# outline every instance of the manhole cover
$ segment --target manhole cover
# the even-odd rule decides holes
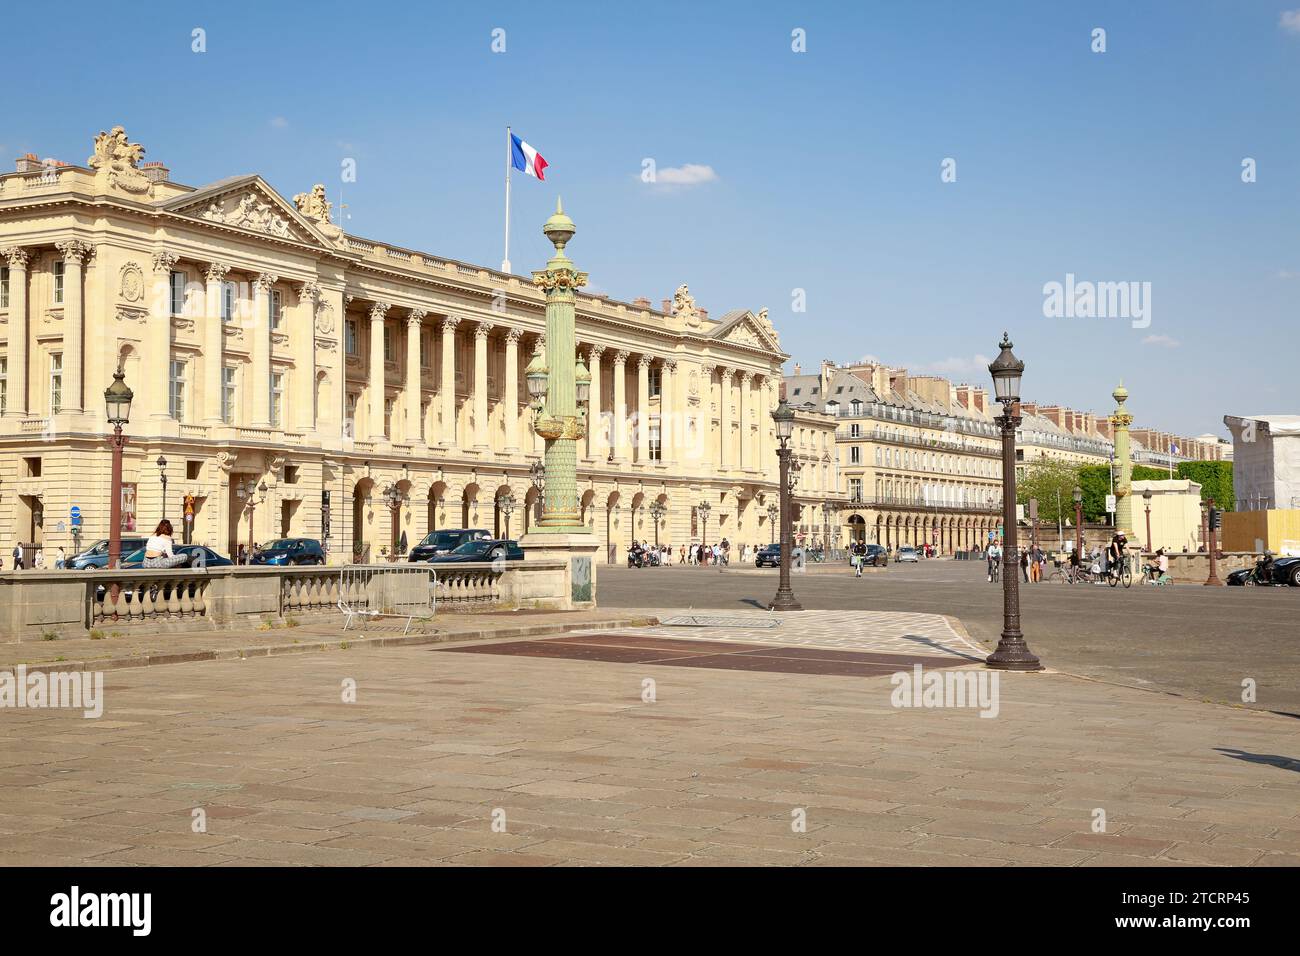
[[[688,615],[679,615],[660,621],[661,626],[704,627],[724,627],[754,629],[774,628],[779,626],[779,621],[772,618],[743,618]]]

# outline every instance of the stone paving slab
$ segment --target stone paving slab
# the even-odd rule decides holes
[[[1300,754],[1300,726],[1294,720],[1055,674],[1001,674],[999,716],[987,720],[971,709],[894,708],[889,678],[788,674],[485,654],[427,653],[423,648],[381,647],[110,671],[105,677],[105,714],[99,721],[61,710],[0,710],[0,865],[631,865],[1294,866],[1300,855],[1300,782],[1292,755]],[[641,698],[648,675],[657,681],[654,703]],[[355,680],[356,703],[344,703],[340,688]],[[206,833],[191,830],[197,808],[206,813]],[[1106,811],[1106,832],[1093,832],[1097,809]],[[713,638],[735,640],[730,627]]]
[[[656,619],[641,612],[595,611],[526,611],[439,615],[431,622],[421,623],[404,636],[402,622],[372,622],[344,631],[341,615],[306,617],[300,625],[237,630],[159,634],[138,626],[100,629],[103,637],[0,643],[0,671],[22,664],[29,670],[98,670],[315,652],[342,647],[395,647],[458,641],[527,637],[595,627],[605,629],[644,625]]]

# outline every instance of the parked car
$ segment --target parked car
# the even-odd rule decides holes
[[[919,563],[919,553],[917,549],[909,546],[899,547],[895,557],[895,563],[909,561],[907,562]]]
[[[887,566],[888,562],[888,551],[883,546],[876,544],[866,544],[866,553],[863,557],[863,562],[864,566]]]
[[[254,554],[250,563],[257,565],[282,566],[299,565],[322,565],[326,563],[326,555],[319,541],[307,538],[287,538],[273,541],[263,547]]]
[[[180,567],[192,568],[200,566],[199,562],[201,557],[202,567],[212,567],[231,566],[235,563],[230,559],[205,546],[192,544],[177,544],[173,546],[174,553],[187,555],[187,562]],[[143,567],[146,548],[142,546],[123,558],[120,565],[122,569],[138,569]]]
[[[100,539],[88,548],[66,561],[66,568],[77,570],[83,570],[104,569],[108,563],[108,539]],[[124,556],[144,547],[147,538],[137,536],[121,537],[119,555]]]
[[[1226,584],[1230,586],[1251,586],[1264,584],[1300,586],[1300,557],[1281,557],[1273,560],[1271,569],[1266,580],[1262,562],[1258,562],[1254,567],[1239,569],[1227,575]]]
[[[435,555],[427,561],[432,564],[443,564],[473,562],[489,562],[499,560],[524,560],[524,552],[514,540],[486,538],[466,541],[448,553]]]
[[[441,529],[430,533],[414,547],[410,549],[409,560],[413,562],[427,562],[435,556],[448,554],[466,542],[478,540],[489,540],[493,537],[486,529]]]
[[[774,567],[779,567],[781,558],[781,546],[778,542],[760,548],[755,557],[755,567],[760,568],[769,566]]]

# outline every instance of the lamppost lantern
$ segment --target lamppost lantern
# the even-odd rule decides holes
[[[119,428],[129,422],[131,404],[133,399],[133,391],[125,384],[123,368],[119,367],[113,375],[113,381],[105,391],[105,397],[107,412],[107,419],[110,425]]]
[[[802,610],[802,606],[794,596],[790,582],[790,571],[793,546],[792,523],[792,493],[799,464],[791,462],[792,450],[788,445],[793,434],[795,413],[783,397],[771,414],[779,444],[777,451],[779,466],[780,561],[779,586],[770,608],[774,611]]]
[[[783,397],[777,407],[771,414],[775,424],[776,435],[783,447],[793,435],[794,412]]]
[[[574,379],[575,383],[575,398],[578,405],[584,407],[588,404],[591,384],[591,374],[583,360],[580,356],[575,363]]]
[[[988,367],[993,378],[996,399],[1006,406],[1019,402],[1021,380],[1025,366],[1023,361],[1016,358],[1012,351],[1013,345],[1009,338],[1008,333],[1004,331],[1003,339],[1000,344],[1000,354]]]
[[[1029,649],[1020,628],[1017,526],[1016,513],[1016,430],[1022,420],[1019,411],[1020,385],[1025,364],[1014,356],[1008,334],[1004,331],[1000,354],[988,368],[994,381],[996,399],[1003,405],[1003,413],[994,419],[1001,431],[1002,445],[1004,532],[1002,568],[1004,623],[997,648],[986,660],[987,665],[996,669],[1031,671],[1043,669],[1040,661]]]
[[[528,393],[535,406],[540,409],[546,397],[549,377],[544,358],[539,351],[533,357],[526,369],[525,374]]]

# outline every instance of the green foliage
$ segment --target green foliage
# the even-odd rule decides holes
[[[1220,509],[1230,511],[1236,509],[1233,481],[1232,462],[1218,461],[1195,461],[1182,463],[1177,466],[1177,477],[1193,480],[1202,485],[1201,494],[1202,500],[1213,498]]]
[[[1060,520],[1073,521],[1073,491],[1079,479],[1077,466],[1054,459],[1040,459],[1027,466],[1024,478],[1017,483],[1017,502],[1026,506],[1026,517],[1028,517],[1028,503],[1031,498],[1037,498],[1039,523],[1055,525]]]
[[[1106,496],[1111,493],[1110,465],[1106,465],[1087,465],[1079,468],[1080,484],[1084,492],[1083,505],[1085,523],[1103,523],[1109,518],[1105,508]],[[1135,464],[1132,475],[1132,481],[1169,480],[1168,470]]]

